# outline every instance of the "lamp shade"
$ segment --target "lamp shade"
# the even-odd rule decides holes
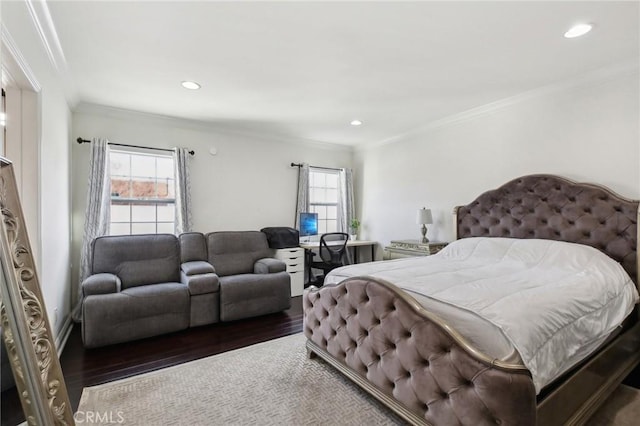
[[[422,208],[418,210],[417,215],[417,224],[433,224],[431,209]]]

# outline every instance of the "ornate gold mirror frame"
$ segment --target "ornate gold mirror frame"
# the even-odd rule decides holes
[[[12,164],[9,160],[0,157],[0,207],[1,211],[0,242],[0,259],[2,270],[0,274],[1,318],[4,339],[24,414],[29,425],[74,425],[74,419],[45,306],[26,229]]]

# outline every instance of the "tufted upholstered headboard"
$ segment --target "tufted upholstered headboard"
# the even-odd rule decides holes
[[[477,237],[500,237],[549,239],[584,244],[597,248],[620,263],[638,286],[638,240],[639,202],[622,197],[601,186],[574,182],[567,179],[551,175],[530,175],[515,179],[494,190],[485,192],[468,205],[455,207],[456,238]]]

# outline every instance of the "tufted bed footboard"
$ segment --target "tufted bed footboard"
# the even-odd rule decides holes
[[[304,332],[308,339],[307,347],[311,354],[316,354],[326,360],[406,420],[413,424],[448,425],[536,425],[536,398],[534,386],[528,371],[523,365],[502,363],[491,359],[476,350],[461,336],[435,315],[427,311],[411,297],[385,281],[368,277],[356,277],[344,281],[340,284],[306,291],[304,297]]]

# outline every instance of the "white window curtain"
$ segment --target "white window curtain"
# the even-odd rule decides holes
[[[182,233],[191,231],[192,227],[191,192],[190,172],[188,163],[190,156],[188,148],[174,148],[174,159],[175,175],[176,179],[175,184],[175,218],[176,222],[175,231],[177,235]]]
[[[109,156],[108,139],[94,138],[91,144],[90,155],[87,200],[82,248],[81,252],[79,282],[77,287],[76,302],[73,312],[73,319],[81,322],[82,302],[83,298],[82,291],[82,282],[90,274],[90,264],[92,257],[92,243],[95,238],[108,234],[110,218],[110,187]]]
[[[309,200],[309,166],[307,163],[303,163],[299,168],[298,181],[298,187],[297,200],[295,222],[295,228],[300,230],[300,213],[304,212],[308,212],[310,207]]]
[[[338,202],[339,206],[339,221],[338,228],[341,232],[350,233],[350,228],[351,220],[355,218],[352,170],[342,168],[339,173],[340,185],[339,198]]]

